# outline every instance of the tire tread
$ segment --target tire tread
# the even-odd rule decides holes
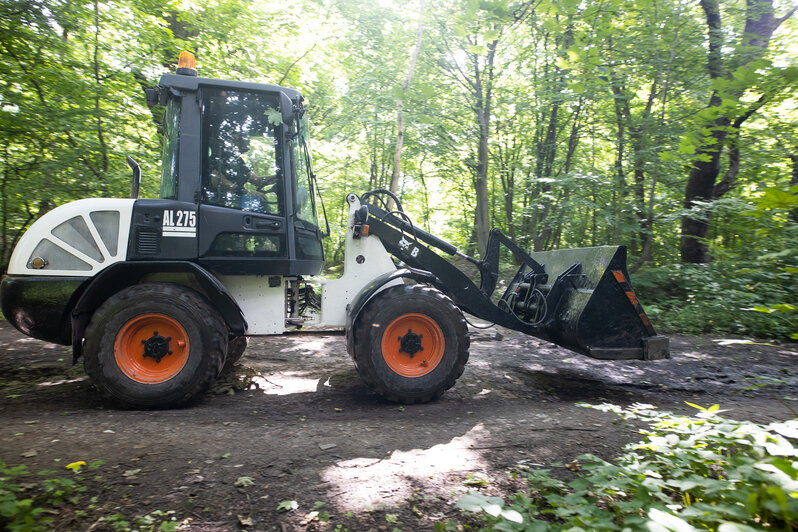
[[[470,340],[468,334],[466,322],[460,310],[449,297],[438,290],[428,286],[417,284],[413,285],[402,285],[391,287],[375,295],[366,305],[350,333],[354,335],[353,350],[350,354],[354,360],[357,371],[363,381],[372,389],[387,400],[406,404],[423,403],[438,399],[444,392],[452,387],[463,373],[469,357]],[[373,321],[372,316],[379,307],[387,302],[402,301],[411,296],[417,296],[433,298],[443,305],[451,317],[455,318],[456,325],[457,349],[455,365],[445,378],[432,389],[420,396],[406,396],[390,388],[379,376],[375,367],[371,362],[370,328]]]
[[[93,383],[105,397],[123,407],[142,408],[173,408],[183,406],[199,398],[221,371],[225,363],[228,336],[226,324],[203,295],[181,285],[169,283],[144,283],[127,288],[110,297],[95,311],[86,330],[84,349],[84,368]],[[118,309],[118,305],[128,305],[154,294],[159,297],[171,299],[193,310],[193,315],[210,340],[204,347],[202,356],[209,358],[210,363],[202,365],[202,370],[185,389],[166,398],[153,397],[146,400],[138,399],[133,400],[117,390],[105,377],[104,368],[106,364],[113,364],[113,358],[101,357],[100,352],[106,333],[106,327]]]

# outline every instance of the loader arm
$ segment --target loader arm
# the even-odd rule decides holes
[[[403,210],[388,212],[373,204],[366,204],[368,215],[361,214],[356,221],[355,233],[363,232],[362,226],[368,226],[366,234],[377,236],[389,253],[412,268],[429,272],[436,280],[431,284],[445,293],[465,312],[501,326],[528,334],[595,358],[604,359],[656,359],[669,357],[667,338],[657,335],[632,290],[626,266],[626,249],[622,246],[608,246],[540,252],[528,254],[496,228],[491,231],[485,258],[481,261],[460,253],[455,246],[415,226]],[[495,303],[490,299],[498,282],[500,245],[505,246],[521,264],[502,297]],[[481,275],[480,286],[451,262],[430,248],[434,247],[451,256],[458,255],[475,264]]]

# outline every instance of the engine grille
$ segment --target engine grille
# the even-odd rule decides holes
[[[148,229],[137,229],[136,248],[138,255],[147,255],[154,256],[160,254],[160,233],[158,230]]]

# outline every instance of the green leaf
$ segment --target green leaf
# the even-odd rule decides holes
[[[724,522],[718,527],[717,532],[760,532],[761,529],[754,528],[740,523]]]
[[[431,98],[431,97],[435,96],[436,92],[435,88],[431,86],[426,84],[423,84],[418,86],[419,91],[427,98]]]
[[[515,510],[511,509],[501,510],[501,517],[510,521],[517,523],[523,523],[523,518],[521,514]]]
[[[692,532],[697,530],[685,521],[674,515],[660,510],[656,508],[652,508],[648,513],[648,517],[652,520],[649,524],[649,529],[653,532],[667,531],[670,532]]]
[[[483,45],[475,45],[469,44],[464,48],[470,53],[477,55],[483,56],[487,55],[488,51],[487,47]]]
[[[785,68],[780,71],[783,77],[790,83],[794,83],[798,81],[798,67],[792,66],[788,66],[790,67]]]
[[[279,126],[279,125],[283,124],[282,114],[279,110],[269,107],[265,110],[265,114],[269,123],[275,126]]]
[[[293,500],[287,500],[280,502],[276,508],[277,511],[284,512],[282,511],[289,512],[294,511],[298,509],[298,505],[297,501]]]

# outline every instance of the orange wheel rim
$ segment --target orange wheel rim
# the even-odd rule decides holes
[[[384,360],[391,370],[404,377],[421,377],[433,371],[442,360],[445,347],[445,342],[443,332],[435,320],[424,314],[410,313],[398,317],[388,325],[382,338],[381,345]]]
[[[115,360],[120,370],[128,377],[137,382],[148,384],[155,384],[168,381],[180,372],[187,363],[190,348],[187,333],[180,323],[168,316],[161,314],[144,314],[131,319],[121,329],[117,335],[114,347]]]

